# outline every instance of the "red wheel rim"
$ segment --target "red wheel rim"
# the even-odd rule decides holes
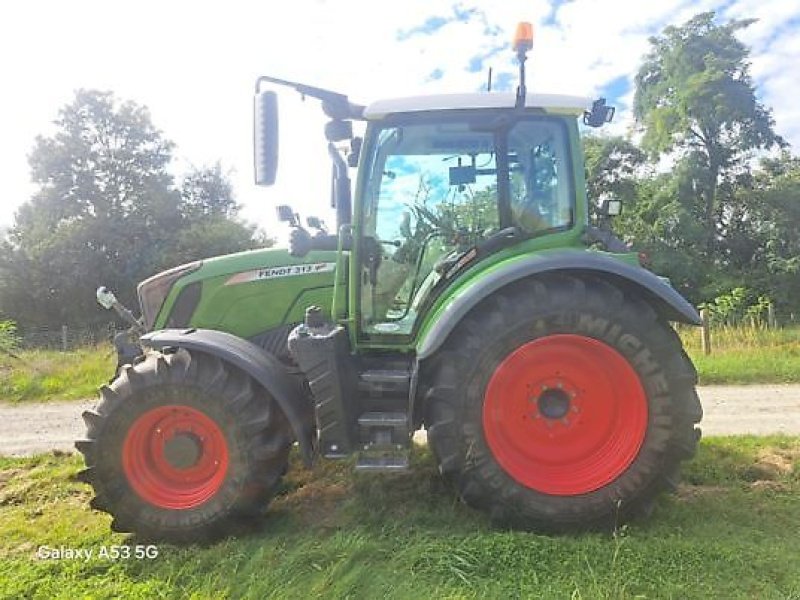
[[[577,335],[560,334],[537,339],[523,345],[511,353],[500,363],[488,384],[483,409],[483,422],[485,439],[497,462],[514,479],[529,488],[551,495],[579,495],[599,489],[619,477],[638,455],[646,433],[648,418],[647,398],[638,376],[626,359],[611,347],[595,339]]]
[[[168,405],[152,409],[137,418],[129,430],[123,445],[122,462],[124,472],[130,485],[139,496],[150,504],[167,509],[189,509],[203,504],[219,490],[226,476],[229,458],[227,445],[224,435],[214,420],[199,410],[185,405]]]

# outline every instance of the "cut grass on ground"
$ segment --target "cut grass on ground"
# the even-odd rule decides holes
[[[675,496],[664,498],[650,521],[634,524],[616,533],[551,536],[491,530],[484,516],[459,504],[453,492],[437,475],[428,450],[419,448],[410,474],[386,476],[352,474],[349,464],[325,463],[312,473],[301,468],[296,459],[260,530],[207,547],[158,546],[158,558],[118,560],[96,558],[101,549],[116,544],[137,544],[137,539],[109,532],[109,516],[89,510],[90,489],[74,480],[81,463],[77,457],[45,456],[26,459],[0,459],[0,598],[242,598],[621,598],[800,598],[800,437],[739,437],[703,440],[697,457],[685,467],[684,483]],[[89,560],[38,560],[37,551],[42,546],[93,550],[96,557]]]

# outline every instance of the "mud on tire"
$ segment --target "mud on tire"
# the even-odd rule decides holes
[[[113,515],[112,530],[120,532],[133,532],[144,538],[177,542],[211,541],[243,528],[243,519],[261,514],[286,469],[291,439],[290,427],[278,406],[249,376],[208,355],[180,350],[169,354],[152,353],[135,366],[126,365],[111,385],[101,388],[101,401],[95,410],[83,413],[87,428],[86,439],[77,441],[75,446],[83,453],[87,467],[78,476],[96,491],[90,506]]]
[[[483,301],[460,324],[437,355],[425,367],[430,386],[425,396],[425,417],[429,443],[442,473],[453,478],[463,499],[473,507],[487,511],[497,525],[548,531],[612,527],[632,517],[650,514],[658,493],[676,486],[681,461],[693,455],[701,432],[695,426],[703,415],[695,390],[697,375],[673,329],[642,298],[596,277],[556,275],[517,283]]]

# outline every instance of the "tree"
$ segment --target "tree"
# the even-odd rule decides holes
[[[193,169],[184,177],[181,187],[181,211],[184,223],[183,228],[175,234],[171,254],[174,264],[272,245],[273,241],[263,236],[257,237],[256,228],[237,219],[239,208],[228,174],[223,171],[221,165],[218,161],[214,166]]]
[[[724,25],[715,24],[713,11],[697,15],[682,26],[668,26],[661,35],[650,39],[652,49],[637,73],[633,113],[644,132],[643,147],[655,157],[670,152],[690,156],[702,168],[697,197],[700,216],[705,228],[704,250],[711,256],[721,232],[721,220],[725,211],[724,200],[719,193],[721,181],[730,177],[736,166],[740,167],[751,151],[785,144],[773,130],[774,123],[769,110],[757,101],[749,69],[748,50],[735,36],[736,32],[750,25],[752,20],[732,21]]]
[[[797,225],[800,221],[800,159],[785,152],[778,157],[762,159],[759,169],[749,178],[739,184],[733,192],[732,213],[728,227],[727,238],[728,259],[733,271],[739,274],[739,283],[768,296],[784,311],[800,312],[800,231]]]
[[[93,305],[94,288],[102,284],[116,287],[128,303],[134,300],[131,283],[163,266],[164,243],[180,225],[180,195],[172,188],[172,179],[167,171],[173,145],[152,125],[147,109],[130,102],[118,103],[111,93],[79,89],[72,103],[62,108],[56,121],[57,131],[52,137],[38,137],[29,159],[33,181],[40,187],[33,198],[19,209],[7,242],[0,252],[0,275],[4,283],[0,300],[4,312],[14,316],[21,325],[53,325],[102,318]]]
[[[227,174],[222,171],[222,165],[218,162],[212,166],[193,170],[185,176],[181,188],[183,212],[186,217],[193,218],[208,216],[213,216],[227,218],[233,218],[238,214],[239,206],[235,200],[232,185]]]
[[[587,185],[587,193],[590,203],[590,210],[596,210],[600,202],[607,197],[619,200],[627,207],[634,205],[638,194],[638,184],[637,172],[641,170],[646,161],[646,154],[631,142],[619,136],[606,137],[587,135],[582,139],[585,161],[585,173]]]
[[[178,190],[168,170],[173,146],[152,123],[147,109],[134,103],[117,101],[111,93],[80,89],[72,102],[59,112],[54,136],[37,138],[30,160],[33,180],[39,188],[31,200],[18,210],[16,221],[0,249],[0,311],[14,318],[22,326],[88,325],[109,318],[96,305],[93,292],[100,284],[114,288],[124,303],[135,306],[135,283],[159,271],[185,261],[254,247],[253,228],[237,221],[232,186],[219,165],[191,172]]]

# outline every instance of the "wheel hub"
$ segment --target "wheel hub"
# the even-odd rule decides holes
[[[164,457],[169,464],[176,469],[187,469],[197,464],[201,456],[203,448],[202,443],[199,438],[190,432],[180,432],[175,435],[165,442],[163,451]]]
[[[568,413],[570,409],[570,397],[563,389],[553,388],[546,388],[537,399],[538,411],[544,417],[548,419],[558,420],[564,418]]]

